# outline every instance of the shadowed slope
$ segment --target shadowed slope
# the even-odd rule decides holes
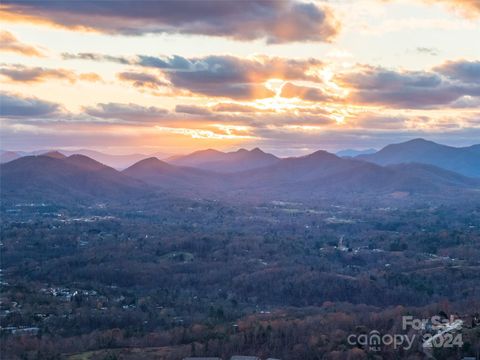
[[[79,200],[102,200],[109,199],[113,200],[138,195],[143,192],[142,185],[139,181],[130,178],[113,169],[83,155],[77,155],[61,158],[41,155],[43,156],[26,156],[0,166],[1,173],[0,177],[3,197],[28,199],[32,201]]]

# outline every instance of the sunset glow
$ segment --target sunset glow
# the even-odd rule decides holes
[[[370,147],[429,133],[453,145],[468,143],[480,135],[480,48],[477,44],[480,33],[480,8],[475,2],[443,1],[438,4],[426,0],[354,1],[313,2],[323,21],[292,18],[257,22],[254,6],[244,6],[244,20],[231,20],[230,25],[210,24],[208,19],[199,20],[197,28],[189,26],[197,16],[186,7],[174,15],[184,20],[181,25],[172,23],[159,5],[148,2],[139,14],[130,14],[127,5],[115,8],[106,1],[95,16],[88,15],[88,6],[42,6],[40,2],[5,1],[1,6],[1,41],[2,61],[0,72],[2,83],[2,148],[17,149],[88,147],[125,153],[141,147],[149,151],[181,152],[204,147],[206,140],[219,149],[230,149],[234,146],[263,147],[267,150],[293,154],[299,147],[337,149],[344,147]],[[283,15],[289,2],[280,2],[269,10]],[[87,140],[84,136],[93,126],[96,134]],[[289,132],[289,146],[281,139]],[[239,10],[225,8],[225,15]]]

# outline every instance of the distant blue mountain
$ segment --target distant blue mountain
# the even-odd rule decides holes
[[[350,149],[346,149],[336,152],[336,155],[340,157],[355,157],[361,155],[366,155],[375,153],[378,150],[371,148],[362,150]]]
[[[468,147],[454,147],[438,144],[434,142],[419,138],[402,143],[388,145],[374,154],[360,155],[355,158],[365,160],[380,165],[390,165],[406,163],[416,163],[433,165],[437,167],[456,172],[465,176],[474,177],[480,177],[480,145],[475,145]]]

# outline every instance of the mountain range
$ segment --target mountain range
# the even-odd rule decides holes
[[[75,154],[68,156],[55,151],[35,156],[25,156],[0,165],[1,198],[14,201],[100,201],[118,201],[151,195],[158,191],[182,196],[218,199],[247,200],[278,199],[308,201],[318,198],[360,195],[375,196],[389,196],[400,193],[408,195],[453,196],[459,193],[479,195],[480,179],[474,177],[478,172],[479,147],[453,148],[418,139],[401,144],[389,145],[375,154],[358,156],[354,158],[342,158],[322,150],[300,157],[278,158],[259,149],[243,150],[227,153],[207,150],[163,161],[155,157],[140,160],[121,172],[84,155]],[[457,162],[447,161],[440,163],[440,159],[449,156],[457,156]],[[437,164],[422,163],[418,160],[437,162]],[[432,148],[439,151],[436,157]],[[454,172],[452,166],[459,171]]]
[[[202,169],[224,173],[230,173],[259,168],[271,165],[277,163],[280,159],[274,155],[263,152],[260,148],[255,148],[251,150],[241,149],[234,152],[223,152],[211,149],[197,151],[188,155],[182,156],[176,156],[165,159],[165,161],[175,165],[194,167]]]
[[[336,152],[335,154],[340,157],[355,157],[361,155],[373,154],[374,153],[378,150],[371,148],[367,149],[360,150],[352,149],[346,149]]]
[[[392,165],[406,163],[416,163],[433,165],[471,177],[480,177],[480,144],[464,147],[455,147],[443,145],[423,139],[415,139],[402,143],[388,145],[378,151],[371,149],[360,150],[350,149],[338,151],[336,155],[343,158],[354,158],[382,165]],[[190,167],[222,173],[232,173],[260,168],[272,165],[279,162],[281,158],[256,148],[251,150],[241,149],[230,152],[224,152],[212,149],[196,151],[190,154],[169,156],[164,153],[114,155],[86,149],[70,151],[64,150],[58,150],[65,155],[82,154],[120,171],[142,160],[155,157],[172,165]],[[14,151],[0,151],[0,163],[5,163],[24,156],[33,155],[40,155],[47,152],[42,150],[30,152]]]
[[[82,201],[123,198],[127,196],[140,195],[144,190],[144,184],[123,174],[84,155],[76,155],[66,156],[58,152],[50,152],[43,155],[35,156],[25,156],[4,164],[0,165],[0,179],[2,199],[14,199],[19,201],[46,202],[59,202]]]
[[[16,159],[25,156],[40,155],[54,151],[57,151],[67,156],[77,154],[87,156],[104,164],[119,170],[122,170],[135,163],[146,158],[153,156],[160,158],[165,158],[169,156],[164,153],[155,153],[150,155],[142,154],[129,154],[121,155],[109,154],[93,150],[85,149],[80,149],[76,150],[39,150],[30,152],[18,151],[0,151],[0,163],[5,163]]]
[[[417,163],[428,164],[459,173],[466,176],[475,177],[480,177],[480,145],[475,145],[468,147],[460,147],[460,148],[443,145],[423,139],[414,139],[403,143],[388,145],[376,153],[359,155],[356,158],[382,165],[388,165],[406,163]]]

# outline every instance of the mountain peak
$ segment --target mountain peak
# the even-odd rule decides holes
[[[338,158],[337,156],[324,150],[318,150],[304,157],[308,158]]]
[[[427,140],[424,138],[415,138],[413,139],[412,139],[408,141],[405,142],[433,142],[428,140]]]
[[[161,160],[156,157],[150,157],[139,161],[132,165],[124,171],[131,171],[134,169],[169,169],[174,167],[166,162]]]
[[[440,148],[451,148],[445,145],[441,145],[432,141],[421,138],[414,138],[416,139],[409,140],[401,143],[391,144],[386,146],[378,152],[380,153],[387,151],[397,151],[397,149],[402,149],[402,151],[436,151]]]
[[[247,153],[254,154],[267,154],[258,147],[256,147],[250,150],[243,148],[241,148],[236,151],[233,152],[235,153],[242,153],[249,154]]]
[[[164,162],[160,160],[156,157],[150,157],[143,159],[136,163],[138,164],[142,163],[143,164],[153,164],[164,163]]]
[[[50,151],[40,155],[43,156],[44,156],[57,159],[62,159],[66,158],[66,156],[58,151]]]
[[[209,148],[208,149],[195,151],[188,156],[201,154],[206,155],[213,155],[220,154],[224,153],[220,151],[215,149]]]
[[[424,139],[425,138],[416,138],[399,144],[431,144],[438,145],[438,144],[432,141]]]
[[[265,152],[258,147],[255,147],[255,148],[250,151],[250,152],[255,153],[260,153],[264,154]]]
[[[401,143],[388,145],[376,153],[368,155],[360,155],[358,158],[384,166],[405,163],[418,163],[431,165],[435,166],[459,173],[465,176],[476,177],[480,177],[480,159],[473,149],[465,148],[459,148],[440,144],[421,138],[417,138]]]
[[[278,158],[271,154],[268,154],[257,148],[250,150],[243,148],[232,151],[226,152],[210,149],[198,151],[191,154],[168,159],[167,162],[174,165],[192,167],[199,169],[213,171],[223,173],[232,173],[271,165],[279,160]]]

